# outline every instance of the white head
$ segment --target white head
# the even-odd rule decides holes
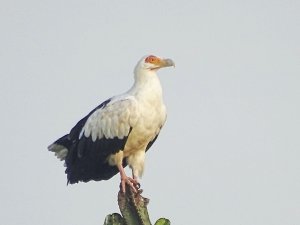
[[[146,55],[148,56],[144,56],[137,64],[134,71],[136,75],[137,74],[141,72],[143,73],[149,71],[156,72],[158,69],[166,67],[175,66],[174,62],[170,59],[165,59],[152,55]]]

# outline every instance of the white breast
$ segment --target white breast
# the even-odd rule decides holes
[[[127,156],[127,161],[133,172],[136,177],[141,177],[144,167],[145,151],[147,146],[158,134],[166,119],[166,108],[163,102],[162,93],[160,83],[158,79],[155,74],[152,78],[151,82],[147,82],[147,84],[135,87],[131,92],[137,100],[138,104],[139,114],[139,118],[136,124],[132,129],[125,146],[123,153],[125,158]]]

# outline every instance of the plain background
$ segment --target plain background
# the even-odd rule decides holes
[[[162,69],[159,73],[164,90],[164,96],[168,111],[168,120],[157,141],[147,155],[145,175],[141,181],[145,196],[150,198],[149,212],[153,222],[160,217],[169,218],[174,225],[200,224],[209,225],[300,225],[300,43],[300,24],[299,20],[300,2],[296,0],[240,0],[182,1],[178,0],[128,1],[107,0],[67,1],[63,0],[39,1],[3,0],[0,4],[0,86],[1,119],[0,198],[1,224],[10,225],[54,224],[91,225],[102,224],[106,215],[118,211],[117,202],[119,175],[106,182],[93,182],[67,186],[63,163],[59,161],[46,149],[49,144],[66,133],[87,113],[107,98],[125,91],[131,87],[133,80],[132,72],[136,63],[143,55],[150,54],[171,58],[176,62],[176,68]]]

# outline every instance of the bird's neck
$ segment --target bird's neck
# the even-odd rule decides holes
[[[156,101],[161,100],[162,102],[162,89],[160,81],[155,71],[145,71],[141,72],[136,72],[135,75],[135,81],[132,87],[129,91],[129,93],[135,96],[138,100],[147,101]]]

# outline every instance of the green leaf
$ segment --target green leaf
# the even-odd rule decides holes
[[[155,223],[155,225],[170,225],[171,224],[169,220],[165,218],[162,218],[158,219]]]

